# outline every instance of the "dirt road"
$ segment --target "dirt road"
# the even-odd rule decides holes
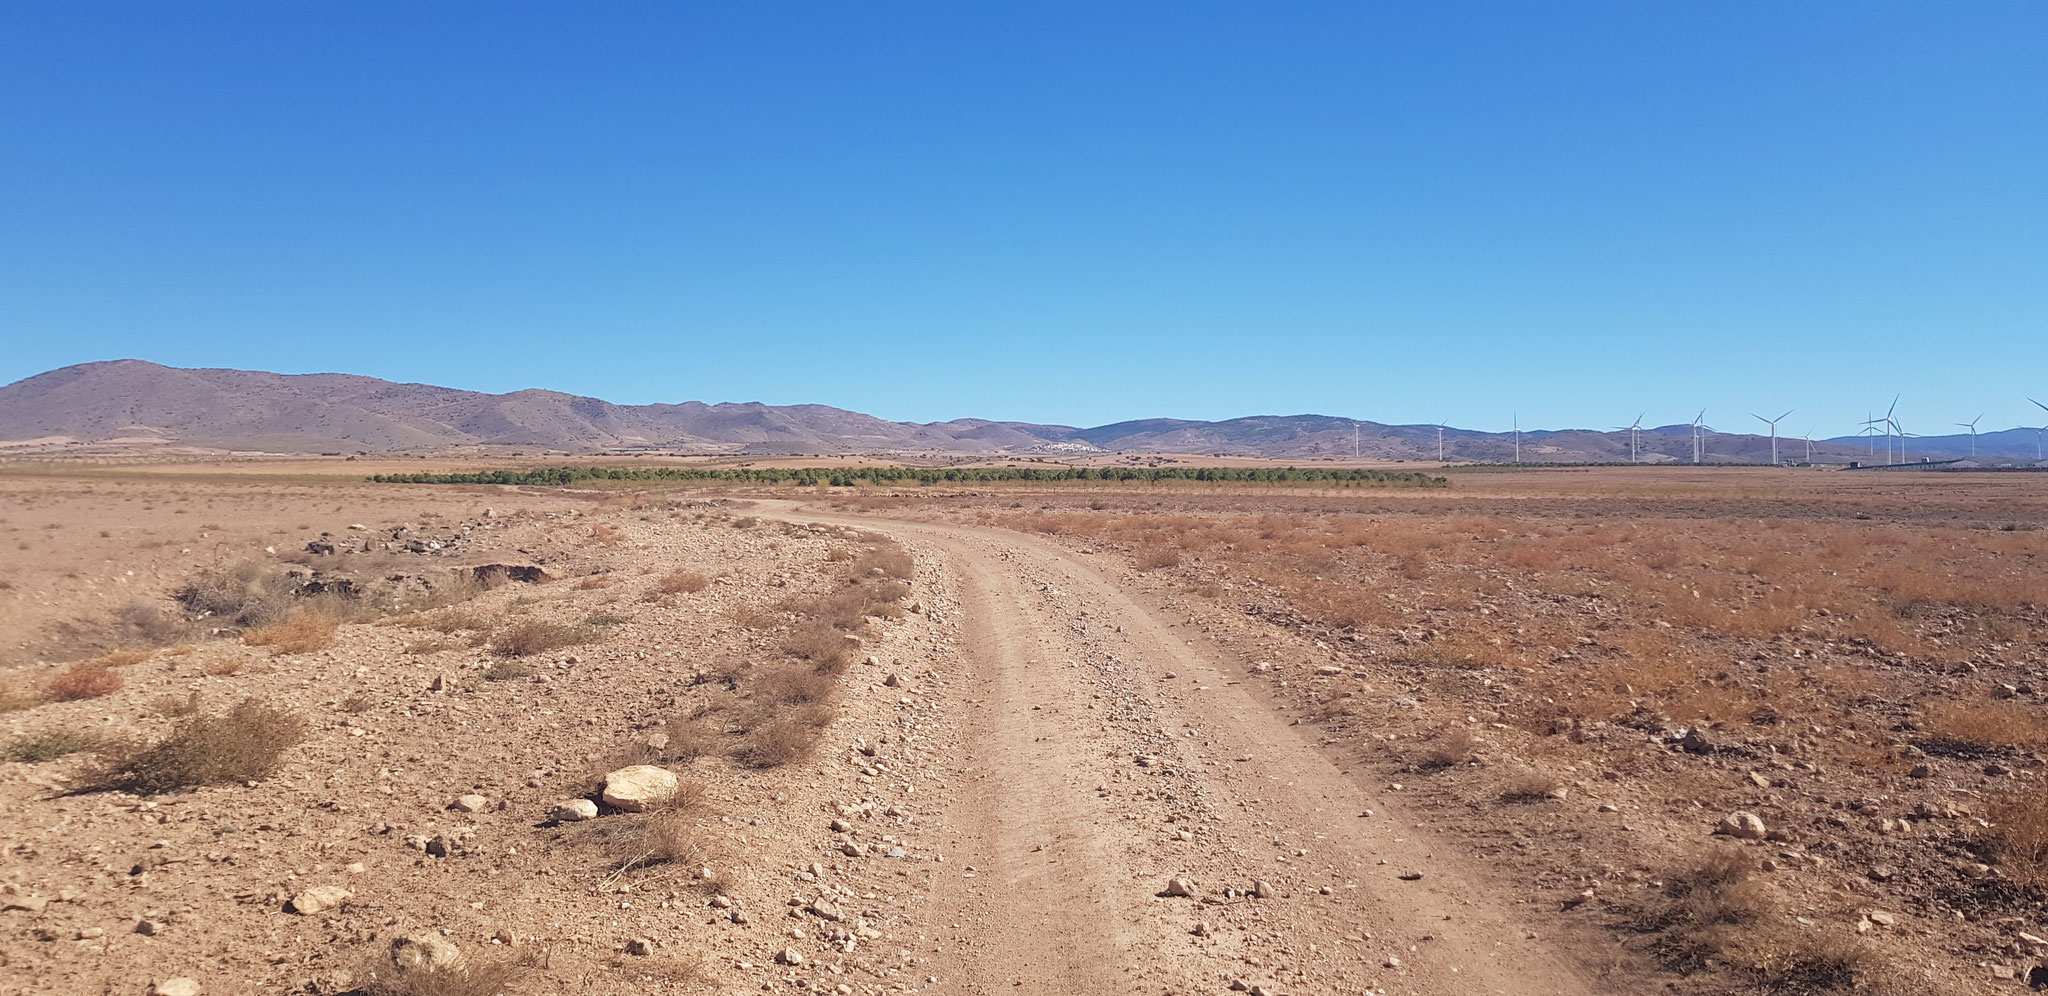
[[[764,513],[799,521],[835,523],[888,533],[918,551],[945,578],[956,600],[966,656],[945,703],[962,735],[944,808],[949,872],[934,879],[927,909],[941,941],[928,961],[937,976],[968,992],[1167,993],[1223,992],[1234,983],[1271,993],[1571,993],[1592,991],[1591,973],[1546,931],[1540,936],[1527,901],[1492,890],[1455,852],[1407,819],[1391,786],[1366,786],[1336,766],[1242,683],[1248,664],[1140,604],[1116,580],[1117,569],[1049,542],[1009,531],[812,512],[792,504],[764,503]],[[1192,896],[1162,896],[1176,877],[1189,880]]]

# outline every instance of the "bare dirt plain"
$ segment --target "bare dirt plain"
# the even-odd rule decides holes
[[[217,993],[764,992],[1318,993],[1996,991],[2025,989],[2044,952],[2042,772],[2048,489],[2039,477],[1656,470],[1462,473],[1443,491],[1163,486],[945,489],[495,489],[216,475],[51,475],[0,477],[0,653],[8,654],[0,788],[0,990]],[[166,784],[162,750],[245,702],[289,727],[273,767],[174,772],[205,784]],[[681,776],[648,813],[605,801],[603,775],[642,762]],[[555,819],[576,798],[596,817]]]

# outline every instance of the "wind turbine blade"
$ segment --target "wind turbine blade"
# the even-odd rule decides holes
[[[1894,413],[1897,403],[1901,395],[1895,395],[1894,400],[1888,408],[1887,417],[1888,418]]]
[[[1781,421],[1786,417],[1793,413],[1793,410],[1788,410],[1781,415],[1772,422]]]
[[[2036,400],[2029,398],[2030,402],[2035,404],[2039,407],[2043,408],[2044,411],[2048,411],[2048,404],[2044,404]]]

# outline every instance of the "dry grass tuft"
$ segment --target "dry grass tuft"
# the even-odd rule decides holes
[[[1814,993],[1852,989],[1872,980],[1880,967],[1870,952],[1852,939],[1808,931],[1777,911],[1771,889],[1756,874],[1756,865],[1748,855],[1733,847],[1717,847],[1665,877],[1663,893],[1636,910],[1635,929],[1656,934],[1650,948],[1673,967],[1683,971],[1697,971],[1716,966],[1734,969],[1764,991]]]
[[[668,595],[699,592],[709,586],[711,580],[701,573],[685,570],[677,570],[665,575],[655,583],[651,591],[659,594]]]
[[[2048,743],[2048,718],[2013,703],[2001,702],[1962,703],[1943,701],[1930,704],[1926,709],[1920,726],[1928,734],[1941,740],[1984,748],[2029,748]]]
[[[249,646],[269,646],[278,654],[295,654],[312,652],[330,647],[341,621],[338,616],[316,609],[299,608],[289,611],[282,620],[273,624],[255,627],[244,632],[243,639]]]
[[[489,641],[495,653],[501,656],[531,656],[571,646],[594,642],[600,635],[598,631],[588,626],[536,620],[525,620],[508,625],[491,633]]]
[[[104,659],[76,662],[51,681],[46,690],[47,698],[59,701],[74,701],[100,697],[119,690],[126,682]]]
[[[1470,729],[1461,724],[1443,729],[1432,739],[1424,761],[1426,767],[1439,770],[1468,764],[1474,757],[1475,740]]]
[[[2016,791],[2003,796],[1995,801],[1989,813],[1991,825],[1987,833],[2000,868],[2014,880],[2026,885],[2048,887],[2048,796],[2038,791]]]
[[[1498,788],[1498,798],[1504,803],[1534,803],[1559,798],[1565,787],[1565,783],[1555,775],[1538,769],[1525,767],[1513,771],[1504,778]]]
[[[533,668],[523,661],[507,658],[501,658],[492,662],[483,672],[482,676],[485,681],[505,681],[528,677],[535,673]]]
[[[1134,565],[1141,570],[1151,570],[1178,566],[1181,562],[1181,552],[1177,547],[1160,544],[1141,547],[1134,553]]]
[[[25,763],[40,763],[79,753],[98,750],[102,743],[100,738],[87,734],[69,731],[50,731],[17,739],[6,750],[7,760]]]
[[[217,717],[194,715],[181,719],[164,739],[147,747],[132,744],[110,749],[102,783],[106,786],[146,795],[212,784],[226,784],[261,779],[275,770],[284,751],[305,739],[304,722],[295,714],[248,698]]]

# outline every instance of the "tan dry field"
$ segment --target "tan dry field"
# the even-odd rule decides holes
[[[0,773],[0,991],[137,994],[187,978],[205,993],[782,992],[1146,993],[1995,992],[2026,988],[2048,952],[2048,816],[2041,751],[2048,742],[2048,480],[2034,475],[1860,474],[1757,470],[1462,471],[1445,491],[1174,485],[803,490],[672,487],[551,490],[358,484],[319,464],[244,474],[241,464],[0,475],[0,654],[6,654]],[[616,771],[638,763],[674,773],[645,812]]]

